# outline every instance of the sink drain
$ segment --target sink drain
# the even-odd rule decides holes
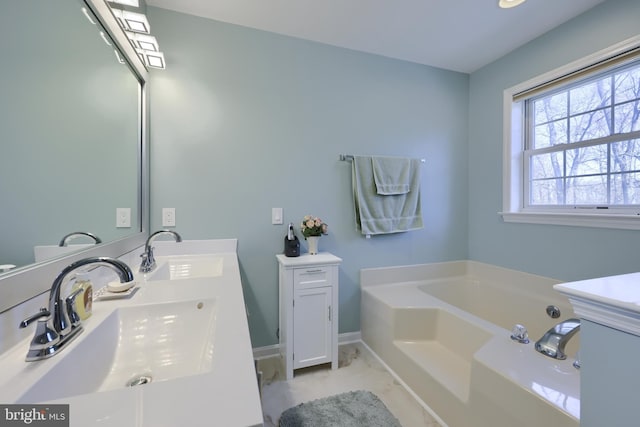
[[[133,378],[128,381],[126,385],[129,387],[139,386],[147,384],[151,382],[152,381],[152,377],[148,375],[141,375]]]

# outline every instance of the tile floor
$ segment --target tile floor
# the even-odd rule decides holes
[[[342,344],[339,348],[339,369],[331,370],[329,365],[325,365],[297,370],[293,379],[289,381],[284,381],[284,370],[280,356],[258,361],[258,370],[263,372],[262,402],[265,427],[277,426],[282,412],[289,408],[304,402],[353,390],[368,390],[377,395],[404,427],[441,427],[438,423],[384,367],[363,343]]]

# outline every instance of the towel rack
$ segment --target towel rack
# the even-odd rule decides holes
[[[353,161],[354,157],[354,155],[348,154],[340,154],[339,156],[339,160],[342,161]],[[425,163],[426,162],[426,158],[422,158],[420,159],[421,163]]]

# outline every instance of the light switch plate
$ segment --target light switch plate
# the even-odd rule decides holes
[[[277,225],[279,224],[283,224],[283,208],[272,208],[272,224]]]
[[[165,227],[173,227],[176,225],[175,208],[163,208],[162,211],[162,226]]]
[[[131,228],[131,208],[116,208],[116,228]]]

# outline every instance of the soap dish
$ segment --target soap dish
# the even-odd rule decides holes
[[[131,297],[139,288],[136,285],[124,291],[120,292],[112,292],[108,290],[106,286],[104,286],[94,293],[94,300],[104,300],[119,299],[123,299]]]
[[[106,286],[107,290],[113,293],[119,293],[124,292],[135,286],[138,283],[134,280],[126,282],[124,282],[115,281],[109,282]]]

